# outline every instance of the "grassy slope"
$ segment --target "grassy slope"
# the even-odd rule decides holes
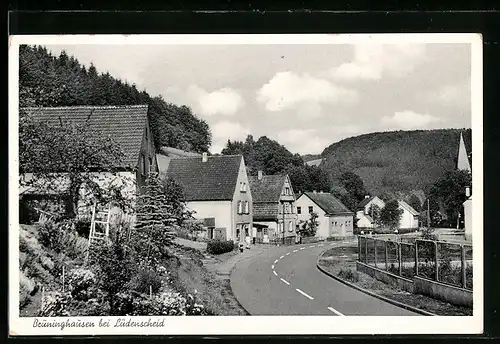
[[[361,177],[369,191],[376,194],[400,192],[408,192],[412,190],[425,190],[446,171],[455,168],[459,144],[459,140],[461,129],[442,129],[426,131],[405,131],[373,133],[352,137],[333,144],[326,148],[321,155],[326,159],[323,165],[334,177],[338,176],[344,171],[352,171]],[[470,140],[471,132],[469,128],[464,134],[464,140]]]

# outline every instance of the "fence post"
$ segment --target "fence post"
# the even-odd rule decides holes
[[[439,265],[438,248],[438,242],[436,241],[434,241],[435,260],[435,281],[439,282],[439,274],[438,276],[439,270]]]
[[[369,238],[365,237],[365,263],[368,264],[368,239]]]
[[[362,237],[358,236],[358,261],[362,262],[361,261],[361,238]]]
[[[385,270],[388,271],[388,253],[387,242],[388,241],[384,240],[384,250],[385,266]]]
[[[415,256],[414,254],[415,260],[415,276],[418,276],[418,240],[416,240],[415,243]]]
[[[399,272],[399,276],[403,275],[402,274],[402,250],[401,243],[398,242],[397,244],[398,248],[398,258],[399,266],[398,268]]]
[[[467,287],[466,282],[466,270],[465,251],[465,246],[461,244],[460,246],[461,248],[461,267],[462,287],[465,289]]]
[[[374,252],[374,266],[377,267],[377,239],[375,239],[373,240]]]

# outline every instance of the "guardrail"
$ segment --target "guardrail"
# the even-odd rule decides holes
[[[402,277],[411,278],[418,276],[438,282],[467,289],[472,290],[472,282],[473,270],[472,263],[473,253],[471,244],[456,243],[423,239],[415,239],[413,243],[394,240],[377,238],[366,236],[358,236],[358,261],[389,272]]]

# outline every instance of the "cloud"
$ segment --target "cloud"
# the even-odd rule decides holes
[[[420,63],[425,57],[425,45],[421,44],[365,44],[354,46],[354,56],[352,61],[339,66],[330,70],[330,75],[337,80],[380,80],[384,74],[396,77],[402,77],[412,72],[418,63]]]
[[[196,85],[192,85],[188,87],[187,94],[188,98],[192,100],[195,111],[205,116],[221,115],[224,116],[231,116],[237,113],[245,104],[243,97],[236,91],[230,88],[222,88],[212,92],[208,92],[204,89]]]
[[[306,74],[301,75],[291,72],[279,72],[266,84],[261,87],[257,92],[257,102],[265,105],[266,110],[273,112],[280,111],[284,109],[297,107],[305,102],[310,102],[318,104],[327,103],[354,102],[358,100],[358,94],[356,91],[340,87],[325,79],[317,78]]]
[[[222,121],[213,125],[211,128],[213,139],[211,150],[212,153],[219,153],[225,146],[228,140],[245,140],[246,136],[250,134],[250,130],[239,123],[226,121]]]
[[[423,128],[430,129],[431,124],[436,124],[442,121],[441,119],[427,114],[419,114],[412,111],[403,111],[401,112],[396,112],[392,117],[386,116],[382,117],[381,124],[387,127],[386,130],[399,129],[418,129]]]
[[[431,91],[424,93],[423,99],[430,102],[437,103],[447,106],[457,108],[463,108],[470,107],[471,101],[471,86],[470,79],[459,83],[445,85],[439,89]]]
[[[321,153],[327,145],[332,143],[331,139],[322,137],[319,136],[316,130],[312,129],[290,129],[277,132],[275,136],[277,141],[286,146],[292,153],[306,154],[310,153],[311,154]]]

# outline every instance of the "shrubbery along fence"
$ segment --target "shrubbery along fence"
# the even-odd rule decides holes
[[[422,239],[416,239],[413,243],[391,240],[386,238],[382,239],[365,236],[358,236],[358,261],[389,272],[399,276],[411,279],[415,276],[421,277],[446,284],[472,290],[472,245],[455,243]]]

